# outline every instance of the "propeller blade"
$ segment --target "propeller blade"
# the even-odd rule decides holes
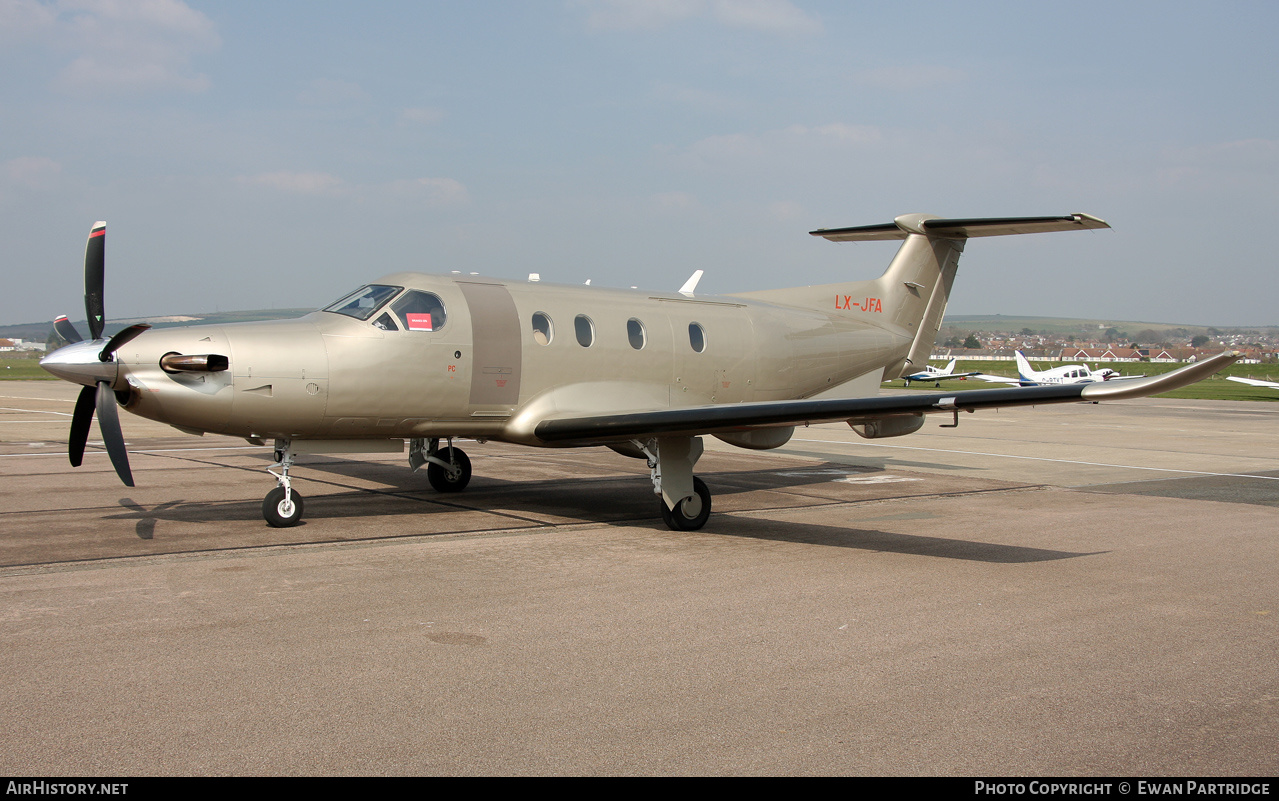
[[[76,467],[81,465],[85,447],[95,410],[96,403],[95,398],[96,392],[93,387],[85,386],[80,391],[74,410],[70,431],[68,445],[68,452],[71,466]]]
[[[116,400],[109,383],[100,381],[97,386],[96,406],[99,425],[108,454],[117,474],[125,485],[129,487],[135,486],[130,469],[127,452],[119,422]]]
[[[99,355],[99,359],[104,362],[109,361],[113,353],[120,347],[151,327],[149,324],[140,324],[142,323],[129,326],[111,337]]]
[[[104,309],[103,296],[106,222],[100,221],[94,224],[86,246],[85,265],[85,296],[86,318],[89,326],[91,339],[95,340],[100,339],[104,325]]]
[[[71,344],[82,341],[82,337],[65,314],[55,319],[54,324],[54,328],[60,338],[66,343]]]

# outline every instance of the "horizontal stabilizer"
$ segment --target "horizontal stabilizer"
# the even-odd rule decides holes
[[[1107,222],[1087,214],[1079,213],[1065,216],[996,218],[929,218],[923,215],[904,215],[896,219],[893,223],[832,229],[819,229],[809,233],[836,242],[905,239],[911,232],[941,238],[960,238],[1108,228]]]

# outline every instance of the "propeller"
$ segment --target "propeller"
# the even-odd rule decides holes
[[[106,339],[102,336],[105,323],[103,297],[106,223],[99,221],[93,225],[86,248],[85,265],[85,303],[90,339],[86,342],[65,315],[54,320],[55,330],[68,344],[41,360],[41,366],[60,377],[83,385],[74,408],[68,440],[68,455],[72,466],[80,467],[93,418],[96,413],[104,444],[116,473],[126,486],[133,487],[134,483],[121,428],[113,386],[118,377],[118,366],[114,355],[116,350],[149,328],[147,324],[135,324]]]

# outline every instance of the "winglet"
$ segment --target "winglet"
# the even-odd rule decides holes
[[[1085,385],[1081,397],[1088,401],[1129,399],[1157,394],[1177,389],[1208,377],[1242,358],[1244,354],[1237,351],[1228,351],[1161,375],[1115,381],[1099,382]]]

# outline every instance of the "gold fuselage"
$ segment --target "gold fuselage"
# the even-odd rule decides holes
[[[856,377],[900,366],[916,333],[875,310],[875,281],[788,290],[779,295],[700,297],[467,277],[397,273],[376,283],[435,293],[447,312],[447,323],[434,331],[382,330],[371,322],[321,310],[295,320],[159,329],[144,332],[116,352],[121,371],[114,386],[129,411],[185,430],[249,437],[299,439],[379,439],[468,436],[540,445],[532,430],[538,421],[559,416],[812,397]],[[222,373],[168,373],[158,363],[167,353],[226,355],[230,364]],[[579,314],[588,318],[594,333],[589,347],[579,343],[575,322]],[[535,332],[532,320],[539,312],[553,324],[549,341]],[[695,350],[689,329],[694,323],[704,331],[702,352]]]

